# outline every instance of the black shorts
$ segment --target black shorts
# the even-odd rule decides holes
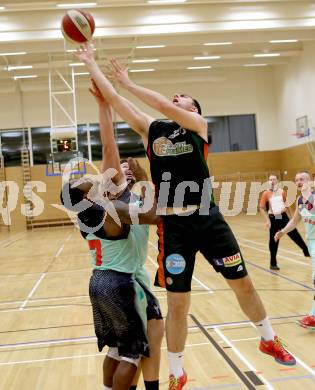
[[[149,289],[137,279],[136,280],[142,288],[144,291],[146,296],[147,302],[147,310],[146,308],[147,320],[149,321],[153,319],[159,320],[163,319],[163,318],[159,303],[157,299]]]
[[[90,280],[89,293],[93,311],[94,327],[98,342],[99,351],[101,351],[105,345],[118,348],[119,355],[133,359],[138,359],[141,355],[149,357],[149,348],[144,325],[142,320],[136,308],[135,302],[136,294],[134,282],[131,274],[117,272],[110,270],[94,270]]]
[[[155,285],[166,288],[168,291],[179,292],[187,292],[191,290],[191,282],[194,266],[196,253],[200,251],[206,259],[213,267],[216,271],[221,273],[225,279],[240,279],[247,275],[245,264],[237,242],[229,226],[224,219],[217,206],[209,210],[208,215],[200,215],[198,209],[191,215],[179,215],[163,216],[158,226],[159,246],[158,262],[159,266],[155,280]]]

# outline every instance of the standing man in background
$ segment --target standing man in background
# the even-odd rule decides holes
[[[269,230],[269,239],[270,261],[270,269],[278,271],[280,269],[277,263],[277,254],[279,242],[274,240],[275,234],[280,230],[286,226],[289,221],[287,213],[289,210],[286,204],[286,193],[279,185],[278,179],[276,175],[269,175],[269,189],[265,190],[262,195],[259,206],[261,215],[265,218],[266,225]],[[288,233],[288,235],[302,250],[305,257],[310,257],[310,255],[307,246],[296,228]]]

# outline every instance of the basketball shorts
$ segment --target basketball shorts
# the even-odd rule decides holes
[[[109,270],[94,270],[90,280],[89,293],[93,311],[94,327],[98,342],[99,352],[106,345],[110,347],[117,347],[119,355],[127,358],[136,359],[142,356],[149,357],[149,348],[144,324],[136,307],[136,295],[135,282],[130,274]]]
[[[155,285],[166,288],[168,291],[177,292],[187,292],[191,290],[191,283],[195,260],[196,253],[200,251],[209,263],[212,265],[216,272],[220,272],[225,279],[239,279],[245,277],[247,273],[246,267],[238,244],[229,226],[224,219],[217,206],[209,210],[208,215],[200,215],[198,209],[191,215],[184,214],[167,216],[163,216],[157,230],[159,239],[158,246],[159,251],[158,260],[159,267],[155,279]]]
[[[158,320],[163,319],[159,303],[157,299],[149,289],[137,279],[136,280],[142,288],[143,289],[146,296],[147,304],[146,313],[147,317],[147,321],[154,319]]]

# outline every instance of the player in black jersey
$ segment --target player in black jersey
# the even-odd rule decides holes
[[[156,188],[158,204],[164,215],[158,227],[159,243],[158,270],[155,283],[167,289],[168,310],[166,322],[166,330],[170,372],[169,390],[181,390],[186,383],[187,376],[183,369],[182,360],[187,331],[187,318],[190,302],[191,282],[196,252],[200,251],[217,272],[221,273],[233,290],[244,313],[255,323],[262,338],[259,347],[262,352],[272,355],[280,364],[291,365],[296,363],[294,358],[283,346],[274,332],[268,319],[263,305],[248,275],[237,241],[214,202],[211,191],[211,186],[206,159],[208,147],[207,136],[207,122],[201,115],[201,110],[198,102],[187,94],[175,94],[171,101],[156,92],[137,85],[129,79],[127,70],[123,68],[114,60],[112,61],[113,75],[120,85],[149,106],[165,115],[171,122],[156,121],[134,106],[128,105],[125,98],[119,95],[108,80],[102,73],[96,63],[92,48],[85,44],[77,54],[78,58],[85,63],[102,94],[122,118],[136,131],[141,135],[150,161],[151,176]]]

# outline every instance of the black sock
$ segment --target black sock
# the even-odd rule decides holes
[[[137,385],[133,385],[128,389],[131,390],[136,390],[137,389]]]
[[[146,390],[159,390],[159,380],[155,380],[157,381],[144,381],[145,387]]]

